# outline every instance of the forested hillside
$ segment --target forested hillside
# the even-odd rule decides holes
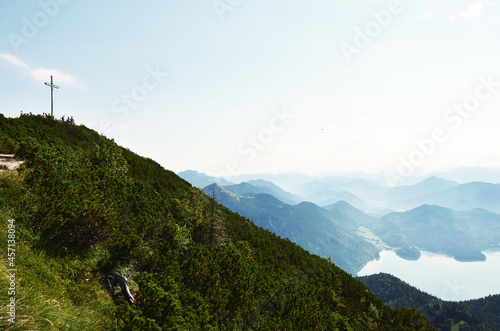
[[[498,312],[500,308],[500,295],[492,296],[483,299],[473,300],[462,302],[454,302],[444,301],[421,291],[413,287],[391,275],[382,273],[374,275],[357,278],[362,282],[381,299],[392,308],[408,307],[416,309],[427,316],[431,323],[440,330],[500,330],[500,325],[498,316]]]
[[[179,329],[192,330],[212,329],[321,330],[422,330],[433,329],[428,320],[416,311],[404,308],[394,310],[385,305],[361,283],[333,264],[306,251],[290,241],[276,236],[223,207],[203,193],[150,159],[143,158],[86,128],[35,116],[24,116],[18,119],[9,119],[0,115],[0,153],[11,153],[26,161],[17,171],[1,171],[0,176],[0,230],[2,260],[6,262],[6,246],[9,224],[15,229],[16,307],[14,323],[7,319],[7,304],[12,296],[0,291],[0,328],[8,330],[44,329],[75,330],[103,330],[108,329],[141,330]],[[114,271],[126,277],[134,297],[129,304],[111,276]],[[10,280],[5,276],[0,279],[0,287],[8,289]],[[8,264],[1,263],[1,275],[7,274]]]
[[[214,190],[220,203],[231,210],[249,219],[255,224],[278,235],[289,239],[309,252],[325,258],[332,257],[337,265],[347,272],[354,274],[370,261],[378,257],[380,249],[365,240],[358,233],[359,225],[372,219],[362,212],[357,210],[346,203],[338,203],[325,208],[306,202],[302,202],[292,206],[279,200],[270,194],[256,194],[248,193],[240,195],[216,184],[212,184],[204,188],[204,192],[209,195]]]
[[[500,313],[499,315],[500,307],[500,293],[495,295],[491,295],[484,298],[472,300],[464,301],[460,302],[460,304],[466,307],[471,311],[482,318],[487,321],[492,325],[496,327],[497,330],[500,330]]]

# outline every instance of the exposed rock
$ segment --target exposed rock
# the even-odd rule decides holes
[[[14,154],[0,154],[0,171],[5,170],[16,170],[23,162],[24,164],[24,160],[18,159],[16,158]]]

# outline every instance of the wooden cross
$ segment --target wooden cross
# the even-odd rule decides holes
[[[59,89],[59,86],[53,84],[53,77],[51,74],[51,80],[50,84],[47,82],[45,82],[45,86],[46,85],[51,87],[51,117],[53,117],[53,95],[54,88]]]

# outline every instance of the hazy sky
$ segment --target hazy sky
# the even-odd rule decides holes
[[[498,144],[500,138],[500,1],[469,1],[403,0],[399,1],[267,0],[188,0],[137,1],[26,0],[0,2],[0,113],[16,118],[21,110],[34,113],[50,112],[50,88],[42,84],[52,76],[60,89],[55,91],[55,116],[74,116],[76,121],[100,132],[141,155],[152,158],[173,171],[193,169],[213,174],[299,171],[314,174],[342,171],[388,172],[408,176],[413,168],[427,170],[452,166],[500,167]]]

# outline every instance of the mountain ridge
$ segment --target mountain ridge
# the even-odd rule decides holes
[[[475,330],[489,330],[496,331],[500,330],[500,321],[496,313],[500,307],[500,294],[481,299],[457,302],[443,301],[412,286],[389,274],[383,273],[356,278],[362,282],[388,305],[394,308],[401,307],[413,308],[426,315],[433,325],[440,330],[448,330],[468,328]],[[489,306],[489,309],[485,309],[484,306]]]
[[[466,211],[456,211],[436,205],[423,205],[406,212],[393,212],[379,219],[378,224],[371,230],[392,247],[410,248],[414,247],[436,253],[442,252],[450,255],[460,261],[484,261],[485,257],[481,251],[498,244],[498,237],[500,233],[500,215],[478,208]]]
[[[379,249],[366,241],[357,234],[359,222],[350,216],[355,208],[346,203],[335,204],[329,211],[309,202],[304,201],[292,206],[268,194],[234,195],[221,190],[221,187],[216,184],[212,184],[204,189],[205,194],[209,194],[216,188],[219,202],[228,208],[251,220],[257,225],[291,240],[312,253],[324,257],[332,256],[338,265],[348,272],[353,273],[359,271],[364,264],[378,256]],[[350,258],[344,255],[352,248]],[[340,207],[346,209],[345,213],[341,212]],[[367,220],[372,218],[366,215]],[[363,212],[357,211],[358,215]]]

